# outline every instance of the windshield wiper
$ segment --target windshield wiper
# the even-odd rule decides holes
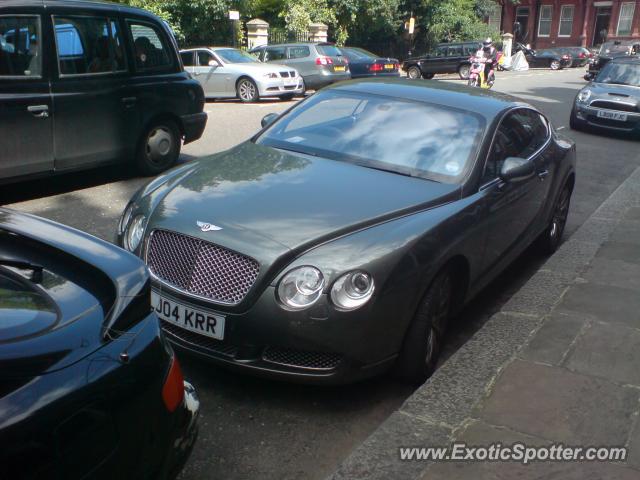
[[[43,266],[23,261],[8,259],[4,258],[0,258],[0,265],[12,267],[25,270],[32,270],[31,281],[35,283],[41,283],[43,279]]]

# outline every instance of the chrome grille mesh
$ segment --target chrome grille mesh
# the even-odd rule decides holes
[[[603,100],[593,100],[589,106],[593,107],[613,110],[615,111],[634,112],[639,112],[640,110],[639,106],[619,102]]]
[[[210,243],[178,233],[161,230],[155,230],[150,237],[147,254],[147,262],[152,273],[162,280],[186,292],[210,299],[219,303],[236,304],[242,301],[253,285],[259,273],[259,264],[251,258]]]
[[[313,352],[297,350],[288,348],[274,347],[270,346],[265,348],[262,358],[266,361],[282,365],[319,370],[332,370],[337,367],[341,360],[341,356],[333,353]]]

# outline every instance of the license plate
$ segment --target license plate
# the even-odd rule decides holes
[[[153,308],[159,318],[186,330],[219,340],[223,340],[224,336],[225,317],[208,311],[180,303],[159,294],[155,291],[152,291],[151,300]]]
[[[296,85],[297,83],[297,79],[293,79],[289,78],[291,79],[285,79],[284,84],[288,86],[292,85]]]
[[[388,70],[392,70],[396,67],[392,64],[385,64],[384,68]]]
[[[334,71],[338,72],[342,72],[346,71],[346,67],[344,66],[334,66]]]
[[[598,110],[597,115],[597,117],[607,119],[625,122],[627,121],[627,114],[602,110]]]

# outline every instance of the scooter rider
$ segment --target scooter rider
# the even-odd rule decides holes
[[[492,74],[490,78],[491,71],[492,72],[497,64],[497,51],[493,44],[492,38],[487,38],[483,43],[482,51],[486,60],[485,65],[484,77],[488,83],[496,81]]]

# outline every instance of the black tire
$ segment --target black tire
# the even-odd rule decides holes
[[[556,60],[552,60],[549,64],[549,68],[552,70],[559,70],[562,68],[561,63],[560,61]]]
[[[407,69],[407,77],[410,79],[418,79],[422,77],[422,73],[420,68],[416,65],[413,65]]]
[[[249,78],[245,77],[238,80],[236,87],[237,98],[244,103],[249,103],[256,102],[259,98],[259,94],[258,89],[254,81]]]
[[[478,87],[478,78],[480,77],[477,77],[473,78],[469,78],[468,81],[468,86],[473,87]]]
[[[175,122],[169,119],[155,120],[145,131],[141,137],[136,155],[136,166],[138,171],[145,176],[150,176],[157,175],[175,164],[179,156],[181,147],[182,140],[180,132]]]
[[[565,185],[559,195],[555,202],[553,209],[552,217],[549,224],[542,234],[537,238],[537,245],[541,252],[546,255],[551,255],[557,250],[561,242],[566,224],[571,198],[571,189],[569,185]]]
[[[279,96],[280,99],[284,101],[289,101],[293,99],[294,98],[294,94],[287,94]]]
[[[424,79],[429,79],[429,80],[434,78],[435,74],[433,73],[424,73],[423,76]]]
[[[409,383],[416,384],[422,384],[428,379],[436,368],[449,318],[451,314],[454,288],[454,279],[450,269],[445,269],[436,276],[424,297],[413,320],[407,330],[402,349],[394,367],[395,376]]]
[[[458,74],[461,80],[468,80],[470,75],[470,65],[465,64],[458,66]]]

